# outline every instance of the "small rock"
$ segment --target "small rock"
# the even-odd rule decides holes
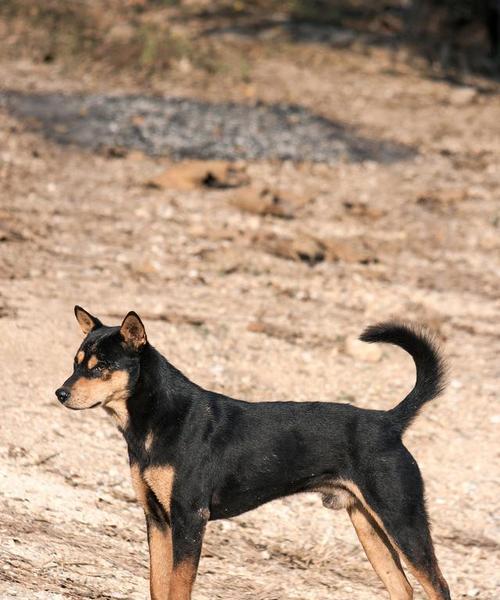
[[[366,202],[362,201],[349,201],[343,201],[343,206],[348,213],[353,216],[371,219],[376,220],[380,218],[386,214],[386,211],[380,208],[371,205]]]
[[[146,157],[145,153],[139,150],[133,150],[128,153],[127,158],[128,160],[133,162],[136,161],[141,161],[146,159]]]
[[[467,189],[455,187],[456,188],[446,188],[425,192],[419,195],[416,203],[432,210],[440,210],[452,208],[457,204],[467,199],[468,197],[468,193]]]
[[[115,43],[129,43],[136,33],[134,27],[126,23],[120,23],[120,22],[110,27],[107,33],[108,42]]]
[[[191,237],[196,238],[204,239],[216,242],[225,241],[231,241],[242,236],[241,232],[237,229],[225,226],[221,226],[207,227],[205,223],[197,223],[188,228],[188,232]]]
[[[477,90],[471,87],[462,87],[452,91],[449,96],[449,100],[450,104],[457,106],[463,106],[471,103],[475,101],[478,95]]]
[[[190,160],[174,165],[164,172],[146,182],[146,186],[158,189],[171,189],[184,190],[188,191],[202,187],[224,189],[244,185],[249,183],[249,178],[243,168],[227,161],[212,160],[214,161]]]
[[[350,336],[346,338],[344,346],[344,352],[351,357],[367,362],[374,363],[380,361],[382,354],[380,346],[360,341],[356,336]]]
[[[245,259],[241,252],[237,248],[231,247],[220,247],[215,250],[208,253],[207,252],[206,259],[214,264],[215,269],[222,274],[228,274],[233,273],[245,267]]]
[[[291,202],[285,196],[281,191],[264,188],[260,189],[254,186],[248,186],[233,193],[230,200],[231,204],[237,207],[242,211],[265,216],[270,215],[281,218],[290,219],[294,217],[293,207]]]
[[[150,259],[145,258],[131,263],[130,268],[132,272],[138,275],[149,276],[158,274],[161,268],[158,262]]]
[[[333,47],[340,48],[345,48],[350,46],[356,39],[356,34],[354,31],[346,29],[335,28],[329,35],[329,42]]]
[[[291,343],[297,340],[301,335],[299,332],[271,323],[258,319],[258,320],[251,322],[247,325],[247,330],[254,333],[261,333],[273,338],[283,339]]]
[[[27,456],[28,454],[28,450],[21,446],[16,446],[12,444],[9,444],[8,450],[8,454],[9,458],[23,458]]]
[[[348,238],[333,237],[322,240],[326,250],[326,255],[329,260],[338,261],[342,261],[350,263],[361,263],[366,264],[376,262],[377,258],[374,252],[367,244],[365,240],[358,236],[346,237]]]
[[[476,597],[479,595],[480,591],[478,588],[469,588],[471,589],[467,590],[467,597]]]
[[[325,247],[321,242],[313,237],[306,234],[298,234],[293,238],[280,238],[273,236],[266,236],[261,242],[267,251],[277,256],[291,260],[303,261],[312,266],[324,260],[325,258]]]

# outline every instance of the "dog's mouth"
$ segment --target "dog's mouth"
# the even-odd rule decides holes
[[[102,404],[101,400],[89,406],[79,407],[75,407],[68,405],[66,405],[66,408],[77,411],[92,409]]]

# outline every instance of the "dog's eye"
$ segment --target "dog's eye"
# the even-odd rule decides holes
[[[104,363],[100,362],[95,365],[92,370],[97,372],[101,372],[103,371],[105,367]]]

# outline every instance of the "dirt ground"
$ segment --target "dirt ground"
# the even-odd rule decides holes
[[[330,165],[267,160],[240,163],[252,185],[279,190],[288,208],[285,215],[260,213],[239,200],[240,189],[178,188],[146,184],[169,168],[169,160],[136,152],[96,152],[51,142],[3,108],[0,112],[0,593],[2,599],[118,598],[136,600],[147,598],[147,549],[142,512],[133,499],[124,441],[100,409],[76,414],[59,406],[53,392],[69,374],[81,336],[72,311],[77,302],[109,323],[117,323],[130,308],[144,317],[151,342],[192,379],[204,386],[244,399],[335,400],[378,409],[393,407],[414,384],[412,361],[399,349],[383,348],[380,355],[346,351],[346,342],[369,324],[395,315],[428,324],[440,337],[452,371],[446,394],[427,407],[405,438],[423,471],[438,557],[454,598],[499,598],[498,388],[500,337],[500,99],[497,86],[489,81],[465,88],[429,78],[383,49],[364,51],[327,49],[317,53],[306,43],[291,55],[261,55],[253,64],[251,81],[234,81],[223,73],[196,79],[178,74],[157,83],[154,92],[214,101],[293,103],[353,128],[366,137],[414,147],[414,156],[393,163],[342,160]],[[209,524],[194,597],[198,599],[323,600],[329,598],[371,600],[385,596],[344,514],[323,509],[319,497],[302,495],[277,501],[235,519]],[[62,69],[58,64],[34,64],[25,59],[0,61],[1,89],[28,92],[141,92],[125,77],[94,78]],[[416,598],[424,597],[416,584]]]

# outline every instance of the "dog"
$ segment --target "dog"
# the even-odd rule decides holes
[[[371,564],[393,600],[410,600],[414,594],[402,567],[402,559],[432,600],[450,600],[450,594],[435,557],[424,499],[424,485],[417,463],[402,442],[402,436],[423,405],[440,394],[444,387],[445,365],[430,335],[405,323],[390,322],[367,327],[360,339],[368,343],[383,342],[400,346],[414,358],[417,376],[414,388],[397,406],[387,411],[362,409],[348,404],[321,402],[244,402],[202,388],[189,380],[149,343],[143,323],[134,311],[128,313],[120,326],[108,326],[77,305],[74,312],[85,337],[75,356],[73,373],[55,393],[58,399],[67,409],[80,410],[101,406],[112,417],[127,442],[133,488],[145,514],[150,560],[150,593],[153,600],[190,600],[197,571],[207,521],[236,516],[277,498],[301,492],[320,492],[325,507],[346,510]]]

